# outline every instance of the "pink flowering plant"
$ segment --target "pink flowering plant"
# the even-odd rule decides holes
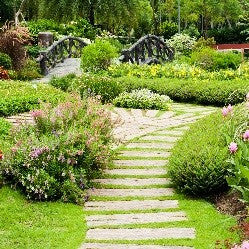
[[[222,114],[224,118],[225,123],[224,128],[224,135],[225,135],[230,155],[229,163],[231,164],[230,173],[227,179],[228,184],[233,188],[241,192],[242,196],[245,201],[249,202],[249,111],[248,104],[249,94],[247,97],[247,102],[244,103],[234,108],[232,106],[224,107],[222,110]]]
[[[31,114],[34,120],[34,125],[25,124],[11,131],[10,138],[12,146],[10,150],[6,152],[1,164],[1,170],[5,180],[16,186],[20,187],[29,199],[40,200],[61,200],[67,202],[71,202],[80,203],[84,201],[86,188],[90,186],[91,179],[110,163],[112,153],[111,146],[113,142],[112,133],[112,124],[109,113],[101,107],[97,100],[91,98],[87,100],[80,100],[79,96],[75,96],[53,108],[50,104],[44,104],[43,109],[31,111]]]

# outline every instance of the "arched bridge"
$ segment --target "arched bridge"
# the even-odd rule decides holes
[[[174,50],[167,45],[162,39],[154,35],[146,35],[140,39],[128,49],[122,51],[122,56],[120,57],[120,61],[123,62],[127,62],[141,64],[146,64],[159,63],[172,60],[174,57]]]
[[[44,51],[40,52],[40,57],[39,55],[38,62],[40,63],[41,71],[43,75],[47,75],[51,69],[55,67],[58,63],[63,63],[66,59],[71,58],[78,58],[81,56],[82,48],[88,45],[87,43],[80,38],[68,36],[63,38],[58,41],[57,41],[51,46]]]

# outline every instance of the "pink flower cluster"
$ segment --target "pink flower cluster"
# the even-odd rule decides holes
[[[34,118],[38,118],[43,116],[43,111],[41,110],[35,110],[31,112],[31,116]]]
[[[244,134],[243,133],[243,137],[244,141],[249,141],[249,130],[246,130]]]
[[[237,143],[233,142],[231,142],[229,146],[229,150],[231,154],[235,154],[237,152],[238,148],[238,147]]]
[[[222,110],[222,114],[224,118],[225,117],[232,113],[233,109],[233,108],[230,104],[226,107],[225,106]]]
[[[249,249],[249,241],[244,241],[242,245],[240,246],[236,245],[231,249]]]

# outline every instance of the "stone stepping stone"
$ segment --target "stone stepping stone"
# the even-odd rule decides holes
[[[132,200],[130,201],[94,201],[86,202],[85,205],[85,210],[88,211],[103,211],[118,210],[122,211],[139,210],[164,209],[175,208],[178,208],[178,201],[176,200],[162,200],[164,201],[156,200],[141,200],[143,201],[137,200]]]
[[[168,246],[150,245],[141,245],[123,244],[115,244],[97,243],[86,243],[79,249],[193,249],[192,247],[176,246]]]
[[[120,154],[120,156],[129,157],[161,157],[159,158],[165,157],[165,158],[170,156],[170,153],[165,151],[121,151]]]
[[[88,194],[91,196],[97,196],[116,197],[156,197],[167,196],[171,196],[175,193],[174,192],[172,188],[152,188],[150,189],[94,189],[88,190]]]
[[[133,166],[137,166],[160,167],[164,166],[169,162],[166,160],[115,160],[114,163],[114,165],[119,166],[128,166],[126,167]]]
[[[131,114],[137,118],[143,118],[144,117],[141,109],[131,109]]]
[[[173,144],[169,143],[131,143],[127,145],[126,148],[144,148],[161,149],[171,149],[173,146]]]
[[[117,225],[138,224],[154,223],[163,222],[169,222],[186,221],[187,219],[186,214],[183,212],[161,212],[157,213],[151,213],[123,214],[101,215],[91,215],[86,217],[87,225],[90,226],[107,226]]]
[[[177,136],[181,136],[185,133],[183,131],[177,130],[165,130],[161,131],[158,131],[157,134],[160,135],[170,135]]]
[[[147,110],[146,115],[148,117],[154,118],[157,114],[158,112],[158,110]]]
[[[143,175],[146,176],[161,175],[165,175],[167,173],[166,169],[157,167],[157,168],[139,169],[118,169],[106,170],[105,173],[111,175],[123,175],[121,176],[129,175],[140,176],[140,175],[143,176]]]
[[[129,187],[136,186],[143,186],[154,185],[158,185],[169,184],[170,182],[170,180],[165,178],[153,178],[143,179],[129,178],[126,178],[122,179],[98,179],[94,181],[105,185],[120,185]]]
[[[101,240],[143,240],[164,239],[194,239],[195,237],[195,229],[191,228],[154,228],[156,229],[150,228],[143,228],[139,229],[91,229],[87,231],[86,239]]]
[[[162,136],[154,135],[156,136],[150,135],[146,136],[145,136],[141,138],[141,140],[156,141],[162,141],[174,143],[175,142],[179,139],[178,137],[166,136]]]

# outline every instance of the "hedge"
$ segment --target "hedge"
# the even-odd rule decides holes
[[[40,101],[49,102],[53,104],[57,103],[65,98],[67,94],[60,90],[53,87],[49,85],[43,84],[34,84],[25,82],[15,81],[0,81],[0,116],[7,116],[25,112],[39,107]]]
[[[87,93],[102,96],[103,103],[110,102],[121,93],[125,91],[130,92],[136,89],[143,89],[145,88],[162,95],[167,95],[173,100],[180,102],[185,102],[202,104],[206,105],[223,106],[229,104],[235,104],[243,102],[247,93],[249,90],[249,80],[235,79],[230,81],[226,80],[222,81],[218,80],[178,79],[159,78],[153,79],[143,79],[136,77],[129,77],[113,78],[94,75],[84,75],[79,78],[72,79],[72,77],[58,79],[54,79],[51,84],[64,90],[71,91],[79,91],[82,95]]]

